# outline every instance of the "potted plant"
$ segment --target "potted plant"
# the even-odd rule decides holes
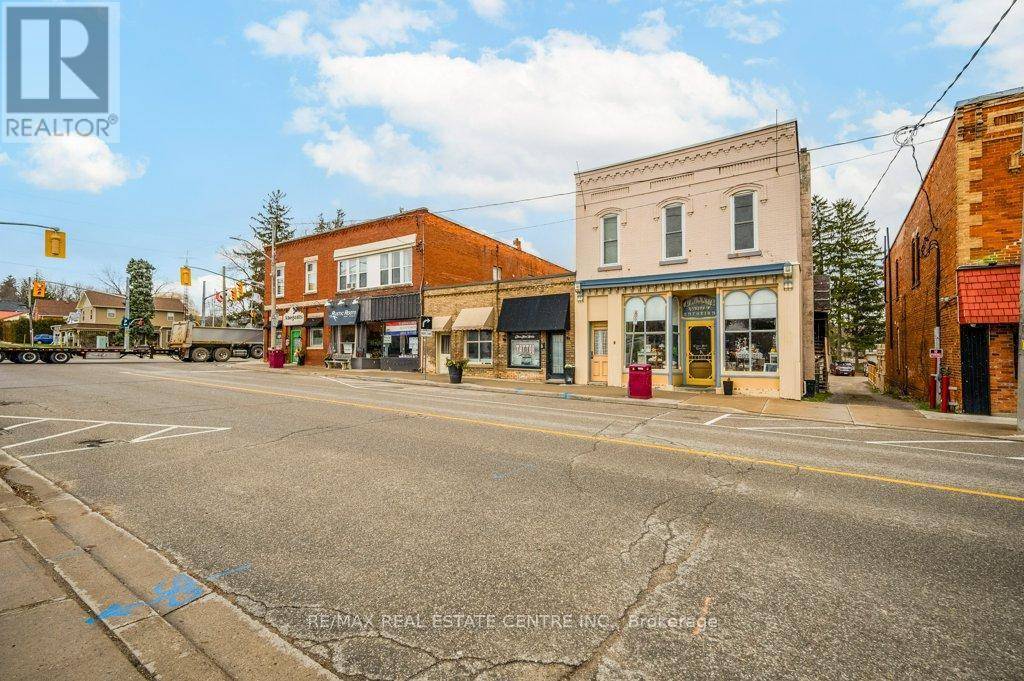
[[[304,364],[305,354],[305,350],[300,346],[296,351],[296,366],[301,366]]]
[[[733,393],[733,382],[731,378],[725,378],[722,383],[723,389],[723,394],[730,397]]]
[[[450,358],[446,360],[446,365],[448,369],[450,383],[457,384],[462,382],[463,371],[469,362],[467,359],[454,359]]]
[[[566,384],[570,385],[574,384],[575,374],[575,366],[572,364],[564,364],[564,379]]]

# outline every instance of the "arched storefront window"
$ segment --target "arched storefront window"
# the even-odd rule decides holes
[[[773,291],[762,289],[751,294],[741,291],[730,292],[724,299],[724,312],[725,372],[738,372],[773,373],[778,371],[777,327],[777,296]]]
[[[646,300],[638,297],[630,298],[625,305],[625,356],[626,364],[641,363],[648,363],[655,369],[663,369],[665,365],[667,304],[663,297],[657,296]]]

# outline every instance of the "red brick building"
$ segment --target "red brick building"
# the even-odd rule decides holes
[[[306,363],[322,363],[329,354],[341,356],[355,368],[374,368],[416,371],[420,370],[420,324],[422,289],[429,287],[570,273],[564,268],[522,250],[517,239],[511,246],[420,208],[322,233],[304,236],[278,244],[274,271],[268,267],[264,305],[268,328],[272,297],[279,314],[279,344],[293,362],[299,347],[304,350]]]
[[[1024,87],[958,102],[925,180],[889,250],[885,262],[886,294],[886,385],[893,390],[927,400],[928,378],[936,369],[928,351],[935,346],[934,327],[940,327],[941,370],[950,376],[951,398],[957,411],[972,413],[1013,413],[1016,409],[1016,356],[1019,310],[1019,276],[1024,186],[1021,163],[1024,122]]]

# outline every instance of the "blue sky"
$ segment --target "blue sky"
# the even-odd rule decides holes
[[[700,141],[787,118],[799,119],[802,145],[811,146],[888,131],[918,118],[961,66],[1009,0],[930,0],[882,1],[716,0],[584,2],[366,0],[362,2],[250,0],[160,2],[148,0],[121,3],[121,135],[118,144],[81,139],[0,146],[0,219],[55,223],[69,232],[69,258],[64,262],[41,258],[41,237],[31,230],[3,228],[0,270],[25,277],[37,269],[52,280],[90,282],[106,265],[122,271],[129,257],[144,257],[156,264],[158,279],[175,280],[186,253],[193,264],[219,269],[218,249],[248,231],[248,220],[271,189],[284,189],[300,231],[320,213],[343,207],[352,219],[368,218],[422,205],[439,210],[573,190],[572,171]],[[451,213],[453,219],[508,240],[518,235],[543,257],[573,266],[572,197]],[[1024,83],[1024,8],[1018,7],[933,117],[946,116],[955,100]],[[880,154],[814,171],[814,192],[863,200],[889,158]],[[882,227],[897,228],[917,187],[907,154],[868,206]],[[892,149],[885,138],[814,153],[815,166]],[[942,124],[921,131],[921,141],[942,135]],[[935,143],[924,143],[921,152],[930,159]]]

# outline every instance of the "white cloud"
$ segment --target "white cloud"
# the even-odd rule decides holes
[[[814,170],[812,176],[812,191],[831,199],[849,198],[859,205],[866,199],[895,152],[895,145],[889,135],[867,143],[858,143],[812,153],[812,165],[817,166],[873,154],[874,155],[838,165]],[[876,222],[881,236],[888,227],[893,236],[901,224],[917,193],[920,183],[909,148],[905,148],[868,204],[867,210]],[[863,132],[868,135],[889,132],[901,126],[918,122],[922,113],[899,108],[873,111],[862,123]],[[922,173],[926,173],[940,142],[930,141],[943,135],[947,123],[936,123],[918,131],[917,157]],[[949,110],[938,110],[929,119],[941,118],[949,115]],[[810,146],[815,146],[812,139]]]
[[[97,137],[67,137],[49,137],[32,144],[25,153],[25,165],[19,173],[25,180],[38,187],[56,190],[74,190],[98,193],[106,189],[119,186],[131,179],[142,176],[146,170],[143,162],[132,162],[122,155],[112,152],[107,144]]]
[[[300,107],[292,111],[291,119],[286,123],[285,128],[287,132],[298,134],[309,134],[323,131],[328,129],[327,124],[323,121],[324,113],[323,108],[313,107]]]
[[[936,32],[934,43],[939,46],[949,46],[971,48],[965,54],[965,58],[985,37],[997,19],[1008,6],[1008,0],[909,0],[908,5],[930,11],[932,15],[930,23]],[[981,53],[980,64],[974,64],[968,74],[979,67],[989,88],[1007,88],[1020,86],[1024,81],[1024,9],[1018,6],[1011,11]]]
[[[365,0],[352,13],[343,19],[330,22],[328,36],[320,32],[309,32],[310,14],[299,10],[286,13],[270,24],[252,23],[245,30],[245,36],[260,47],[264,54],[271,56],[288,56],[321,55],[329,53],[364,54],[372,48],[391,48],[412,41],[414,33],[429,30],[435,26],[435,21],[429,12],[416,9],[396,0]]]
[[[439,39],[430,43],[430,51],[436,54],[449,54],[455,51],[459,48],[458,44],[452,41],[445,39]]]
[[[327,173],[354,177],[371,188],[408,196],[437,196],[473,200],[492,200],[558,192],[570,187],[576,162],[587,167],[712,138],[774,120],[775,109],[793,110],[784,92],[714,74],[703,62],[683,52],[644,53],[608,47],[588,36],[554,30],[542,38],[517,40],[519,58],[488,52],[475,59],[438,54],[402,52],[371,56],[319,55],[317,86],[326,111],[343,115],[350,107],[377,111],[382,121],[367,128],[349,123],[316,135],[304,144],[304,152]],[[572,198],[530,204],[531,208],[549,210],[571,207]]]
[[[470,4],[476,14],[481,17],[489,21],[496,22],[501,21],[504,17],[507,8],[505,0],[470,0]]]
[[[748,67],[769,66],[773,65],[777,62],[776,58],[754,57],[744,60],[743,64]]]
[[[709,26],[726,29],[729,38],[752,44],[760,44],[772,39],[781,34],[782,28],[777,13],[772,11],[769,16],[763,16],[744,11],[751,4],[760,5],[765,3],[755,0],[747,3],[743,0],[729,0],[722,4],[716,4],[709,9],[706,16],[706,22]]]
[[[643,13],[637,26],[622,34],[621,39],[624,44],[644,52],[662,52],[668,49],[670,41],[679,33],[677,28],[670,25],[666,22],[666,14],[663,7]]]

